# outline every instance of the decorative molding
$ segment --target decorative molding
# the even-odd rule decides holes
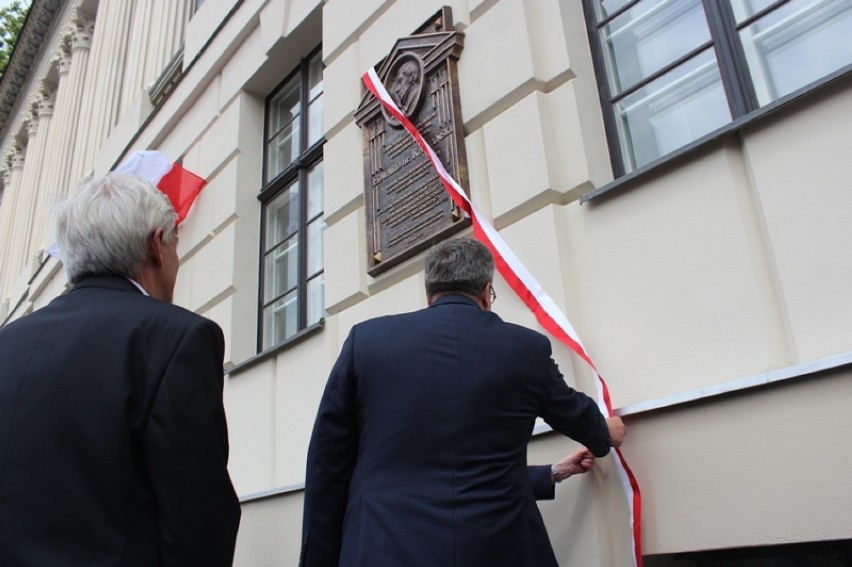
[[[38,119],[53,115],[56,99],[56,90],[53,85],[45,81],[40,81],[32,102],[32,108]]]
[[[183,61],[184,47],[182,44],[175,54],[166,66],[164,70],[158,78],[148,90],[149,98],[152,104],[156,107],[170,94],[181,78],[183,71]]]
[[[17,137],[10,145],[7,151],[7,158],[9,161],[11,168],[22,168],[24,164],[25,154],[25,145]]]
[[[93,18],[87,16],[78,9],[74,9],[66,32],[70,37],[70,45],[73,50],[80,49],[90,49],[93,37],[95,23]]]
[[[63,4],[63,0],[33,0],[29,13],[23,25],[17,42],[4,73],[0,81],[0,138],[4,135],[10,118],[27,83],[38,59],[47,45],[51,30],[57,18],[59,11]]]
[[[57,67],[60,75],[65,75],[70,71],[71,61],[71,57],[70,38],[65,35],[53,55],[51,60]]]
[[[24,124],[28,137],[28,142],[27,147],[29,148],[38,131],[39,122],[38,119],[37,110],[35,106],[31,106],[24,122]]]

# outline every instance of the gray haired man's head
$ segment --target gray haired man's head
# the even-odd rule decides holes
[[[55,207],[57,237],[69,281],[74,284],[84,277],[94,275],[118,275],[132,278],[140,272],[146,259],[149,240],[157,228],[163,228],[163,241],[171,243],[176,236],[175,225],[177,216],[167,197],[150,182],[132,175],[108,175],[84,179],[70,195]]]
[[[493,282],[494,261],[490,251],[485,245],[472,238],[465,237],[441,242],[430,250],[424,262],[426,292],[429,297],[439,293],[452,292],[479,295],[487,283]]]

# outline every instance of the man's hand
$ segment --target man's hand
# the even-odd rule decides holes
[[[595,456],[584,447],[568,455],[559,461],[553,463],[552,468],[553,482],[559,482],[573,475],[583,474],[593,467],[595,460]]]
[[[606,422],[609,429],[609,433],[612,446],[617,448],[621,446],[626,435],[626,427],[620,417],[613,416],[606,419]]]

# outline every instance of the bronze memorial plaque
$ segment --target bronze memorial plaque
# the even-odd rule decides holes
[[[470,220],[451,200],[429,160],[412,137],[393,116],[386,112],[374,96],[367,92],[355,115],[363,137],[368,255],[368,274],[375,276],[469,224]],[[456,63],[463,47],[463,33],[445,30],[452,22],[450,8],[443,8],[438,14],[413,35],[398,40],[390,53],[377,68],[377,74],[401,111],[416,125],[427,142],[431,145],[449,173],[465,191],[469,193],[463,133],[459,101]]]

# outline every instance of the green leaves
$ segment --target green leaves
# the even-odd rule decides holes
[[[29,10],[30,4],[29,0],[14,0],[8,4],[10,5],[0,8],[0,78],[5,70]]]

